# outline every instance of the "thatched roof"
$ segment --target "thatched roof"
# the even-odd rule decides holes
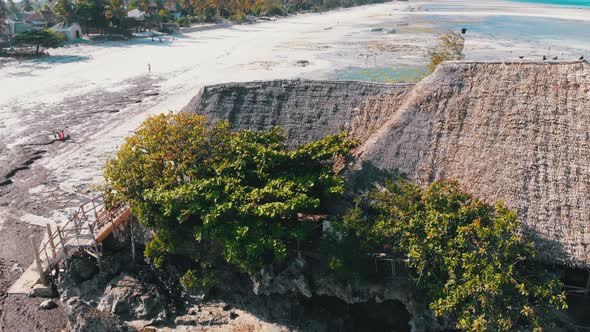
[[[349,132],[363,141],[373,131],[379,128],[390,116],[389,112],[395,112],[399,101],[403,100],[403,94],[412,87],[407,84],[385,84],[365,82],[293,80],[276,80],[239,83],[233,83],[208,86],[202,89],[182,111],[207,115],[211,119],[228,119],[234,129],[267,130],[280,125],[286,132],[289,142],[293,145],[313,141],[331,134]]]
[[[468,191],[490,202],[504,200],[508,206],[517,210],[526,232],[537,236],[537,242],[545,258],[588,268],[590,261],[590,64],[580,62],[545,62],[491,63],[451,62],[440,65],[436,72],[416,85],[390,85],[354,82],[281,81],[226,84],[206,88],[184,109],[228,120],[238,129],[267,129],[276,125],[284,127],[290,140],[295,143],[305,142],[344,130],[350,132],[364,142],[357,152],[357,162],[353,166],[357,180],[363,180],[365,174],[392,171],[404,173],[410,179],[422,184],[441,179],[456,179]]]
[[[547,258],[585,266],[590,262],[590,66],[587,62],[537,63],[480,63],[457,62],[443,64],[429,77],[416,85],[397,112],[375,133],[370,137],[358,151],[359,167],[364,163],[380,169],[400,171],[421,184],[441,179],[456,179],[468,191],[489,201],[504,200],[508,206],[517,210],[526,230],[539,236],[538,242]]]

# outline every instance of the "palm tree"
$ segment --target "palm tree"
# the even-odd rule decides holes
[[[58,0],[56,4],[53,6],[52,10],[59,22],[63,22],[66,25],[70,23],[75,15],[75,8],[72,3],[68,0]]]
[[[3,0],[0,0],[0,22],[3,22],[4,20],[7,16],[8,11],[7,10],[6,5]]]
[[[120,25],[123,18],[126,14],[126,10],[125,5],[122,0],[110,0],[110,2],[105,8],[105,16],[109,21],[115,25]]]
[[[34,8],[30,0],[23,0],[21,3],[22,10],[25,12],[29,12],[34,10]]]

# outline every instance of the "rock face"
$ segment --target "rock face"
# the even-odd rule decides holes
[[[370,133],[380,127],[386,119],[396,112],[398,103],[411,85],[405,84],[387,84],[356,82],[342,82],[295,80],[279,80],[275,81],[221,84],[206,87],[182,110],[206,115],[211,119],[229,120],[232,127],[243,130],[267,130],[280,125],[286,132],[290,144],[294,145],[319,139],[329,134],[348,132],[361,139],[366,139]]]
[[[68,318],[70,323],[68,327],[68,331],[83,332],[102,332],[106,331],[113,332],[118,332],[129,331],[126,325],[111,313],[95,309],[86,303],[76,298],[72,298],[66,302],[66,308],[68,308]]]
[[[331,274],[324,274],[310,270],[304,259],[296,259],[283,269],[279,271],[265,269],[252,276],[253,291],[256,296],[264,295],[269,296],[278,295],[295,297],[300,296],[306,298],[311,302],[318,299],[333,299],[347,305],[358,305],[377,304],[394,301],[400,304],[410,314],[409,325],[412,331],[437,331],[444,330],[448,324],[445,320],[437,319],[426,309],[426,305],[417,302],[414,286],[407,277],[403,277],[392,279],[385,279],[377,283],[355,284],[338,280]]]
[[[510,207],[517,210],[527,232],[535,237],[543,257],[585,267],[590,265],[590,123],[590,65],[583,61],[572,62],[488,63],[453,62],[442,64],[432,75],[416,85],[391,85],[349,82],[278,81],[220,85],[204,88],[184,110],[205,114],[214,119],[227,119],[236,129],[268,129],[274,126],[284,127],[292,144],[307,142],[336,132],[347,131],[364,142],[357,152],[353,175],[355,180],[370,179],[374,174],[394,172],[405,174],[409,179],[424,185],[436,180],[455,179],[469,192],[491,202],[502,200]]]
[[[162,321],[166,319],[166,310],[160,299],[158,292],[153,286],[142,284],[135,278],[126,274],[121,274],[112,280],[110,284],[106,289],[97,307],[98,310],[112,313],[123,319],[156,319]]]

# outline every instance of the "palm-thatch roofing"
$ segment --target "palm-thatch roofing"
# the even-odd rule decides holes
[[[377,88],[369,83],[345,82],[278,81],[220,85],[204,89],[185,109],[217,118],[229,119],[237,129],[267,129],[275,125],[283,126],[292,142],[304,142],[345,129],[364,142],[356,152],[356,162],[352,167],[357,179],[375,170],[400,172],[415,182],[423,184],[442,179],[455,179],[468,191],[490,202],[502,200],[510,207],[516,209],[527,233],[534,235],[544,258],[583,267],[590,266],[590,66],[586,61],[570,62],[450,62],[442,64],[434,73],[416,85],[381,85]]]
[[[587,62],[535,63],[479,63],[457,62],[443,64],[432,75],[416,85],[397,112],[363,144],[357,153],[359,160],[379,169],[400,171],[416,182],[423,184],[442,179],[455,179],[468,191],[490,202],[502,200],[517,211],[526,231],[535,235],[544,257],[586,267],[590,261],[590,66]]]

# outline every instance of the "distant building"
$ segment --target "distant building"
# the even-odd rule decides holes
[[[82,31],[81,26],[77,23],[67,24],[67,25],[63,23],[60,23],[50,28],[50,30],[60,33],[62,33],[66,38],[69,41],[77,40],[82,38]]]
[[[136,21],[143,22],[145,21],[146,13],[136,8],[127,12],[127,17],[135,19]]]
[[[48,28],[53,23],[54,15],[49,11],[33,11],[35,12],[14,13],[8,16],[4,21],[3,33],[9,36],[17,35],[16,34],[33,30],[40,30]]]

